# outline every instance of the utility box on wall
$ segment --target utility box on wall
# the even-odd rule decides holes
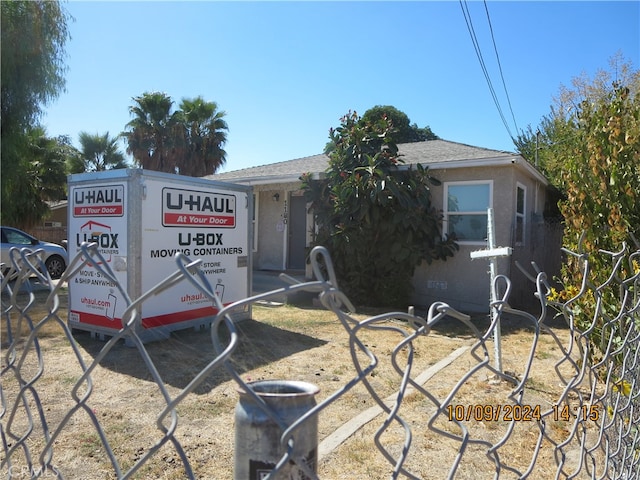
[[[200,268],[225,306],[251,295],[251,231],[252,187],[138,169],[118,169],[107,171],[69,175],[68,247],[70,259],[75,256],[83,242],[96,242],[99,251],[132,302],[179,269],[174,255],[180,251],[192,260],[203,259]],[[128,303],[116,287],[93,265],[87,264],[69,282],[69,327],[103,335],[114,335],[122,326],[122,317]],[[137,332],[143,341],[165,338],[174,330],[209,325],[217,311],[212,301],[188,280],[185,279],[141,304],[142,323]],[[234,312],[234,316],[250,318],[250,307]]]

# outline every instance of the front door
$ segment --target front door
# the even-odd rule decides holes
[[[304,270],[306,257],[306,202],[304,196],[290,196],[290,207],[288,231],[288,255],[287,268],[293,270]]]

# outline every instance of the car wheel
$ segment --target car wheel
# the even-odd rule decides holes
[[[59,279],[62,275],[66,268],[65,262],[63,258],[57,255],[53,255],[45,261],[45,265],[49,274],[52,279]]]

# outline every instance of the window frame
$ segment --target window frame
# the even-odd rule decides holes
[[[527,187],[523,184],[517,181],[516,186],[514,208],[514,246],[526,246],[526,234],[527,220],[526,216],[527,208]],[[522,212],[518,212],[518,194],[520,190],[523,191]],[[519,223],[517,222],[521,218],[521,239],[518,238]]]
[[[480,215],[484,216],[486,221],[488,215],[486,207],[484,210],[464,211],[449,212],[448,208],[449,204],[448,200],[449,194],[449,188],[453,186],[472,186],[487,185],[489,188],[489,196],[487,208],[492,208],[493,204],[493,191],[494,181],[489,179],[485,179],[481,180],[453,181],[443,182],[443,235],[446,235],[449,231],[450,216],[461,215]],[[459,239],[455,241],[461,245],[486,245],[487,239],[485,238],[478,240],[471,240]]]
[[[259,205],[259,199],[260,195],[252,192],[253,198],[252,221],[253,235],[253,239],[252,252],[258,252],[258,239]]]

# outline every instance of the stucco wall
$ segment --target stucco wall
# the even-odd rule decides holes
[[[254,252],[253,264],[255,269],[283,271],[287,269],[286,261],[287,255],[287,237],[290,224],[291,206],[289,200],[290,195],[299,195],[300,182],[291,182],[266,185],[257,185],[253,187],[257,202],[258,222],[257,248]],[[277,193],[277,202],[273,199]],[[285,220],[285,204],[287,211]]]
[[[489,180],[493,182],[492,190],[496,240],[496,246],[514,248],[514,256],[527,263],[532,257],[532,242],[531,229],[535,219],[541,217],[544,206],[545,194],[545,187],[515,165],[500,167],[486,167],[432,171],[433,175],[443,182],[476,181]],[[415,304],[425,306],[437,301],[443,301],[460,310],[474,312],[488,312],[490,291],[489,262],[484,259],[471,260],[470,255],[472,251],[486,248],[486,243],[467,244],[460,241],[460,248],[453,258],[419,266],[414,276],[414,291],[412,299]],[[516,195],[516,186],[518,182],[525,187],[526,199],[525,211],[526,217],[525,241],[523,246],[516,246],[514,239]],[[498,265],[498,274],[512,276],[513,258],[499,258]],[[432,197],[435,207],[441,210],[444,204],[444,186],[432,187]],[[521,297],[534,287],[520,277],[517,285],[512,284],[512,288],[526,291],[517,293]]]
[[[431,187],[434,206],[440,211],[444,203],[444,183],[449,182],[491,180],[492,184],[492,194],[496,231],[496,246],[508,246],[514,249],[514,257],[499,259],[497,273],[512,276],[519,282],[513,287],[520,299],[530,294],[533,287],[523,276],[518,276],[513,270],[513,260],[517,258],[522,263],[527,264],[534,258],[535,246],[531,239],[540,237],[532,234],[532,229],[541,221],[545,200],[545,187],[516,164],[497,167],[458,168],[435,170],[431,172],[443,185]],[[443,301],[460,310],[470,312],[487,312],[489,308],[489,265],[487,260],[481,259],[471,260],[469,252],[486,248],[485,241],[473,244],[460,244],[460,249],[453,258],[420,266],[414,276],[414,291],[412,300],[415,305],[427,306],[436,301]],[[254,191],[257,201],[258,222],[257,249],[254,253],[254,269],[285,270],[287,224],[283,224],[284,202],[290,192],[298,191],[300,183],[284,183],[269,185],[254,185]],[[516,186],[518,182],[526,188],[526,236],[524,246],[515,246],[514,233],[516,195]],[[279,199],[276,203],[272,196],[279,193]],[[312,225],[310,215],[306,225]],[[307,269],[308,277],[312,273]]]
[[[254,253],[254,268],[261,270],[283,270],[284,266],[284,240],[286,233],[286,225],[283,220],[284,198],[285,200],[284,190],[277,185],[273,185],[265,189],[258,190],[255,186],[254,191],[258,204],[258,222],[257,249]],[[278,202],[274,201],[273,197],[276,192],[279,196]]]

